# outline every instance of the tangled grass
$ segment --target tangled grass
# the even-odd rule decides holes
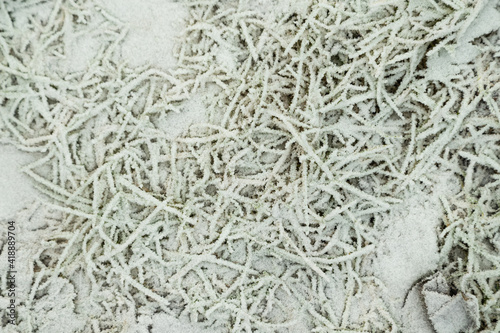
[[[1,137],[24,150],[44,153],[44,157],[23,169],[50,199],[49,207],[64,214],[57,233],[47,238],[47,246],[34,261],[31,299],[26,301],[19,325],[30,332],[43,324],[32,315],[33,304],[44,297],[54,283],[83,271],[90,282],[90,297],[101,314],[84,325],[88,331],[114,332],[123,329],[116,315],[159,311],[201,322],[219,331],[286,332],[296,324],[312,332],[355,331],[400,331],[400,320],[382,298],[373,303],[370,313],[355,320],[349,315],[352,298],[364,288],[381,288],[361,272],[363,258],[378,245],[374,235],[379,220],[412,184],[432,184],[432,171],[439,167],[463,179],[463,190],[455,198],[442,198],[447,214],[441,237],[443,244],[443,268],[457,283],[457,289],[476,295],[481,305],[481,326],[484,331],[498,329],[498,256],[489,248],[498,241],[499,101],[500,78],[498,33],[475,35],[470,32],[478,15],[499,5],[492,1],[417,1],[385,3],[312,1],[303,12],[291,12],[276,18],[251,10],[252,2],[186,2],[192,16],[177,51],[178,66],[171,73],[149,68],[131,68],[117,61],[113,52],[127,33],[119,21],[88,1],[56,1],[46,20],[39,21],[34,13],[27,22],[10,13],[37,2],[2,2],[2,15],[7,18],[0,33]],[[66,34],[98,33],[104,45],[86,72],[62,73],[42,64],[55,63],[64,57]],[[192,126],[180,137],[170,138],[162,126],[168,112],[181,112],[184,101],[197,92],[204,94],[209,122]],[[443,63],[454,51],[466,46],[479,52],[473,59]]]

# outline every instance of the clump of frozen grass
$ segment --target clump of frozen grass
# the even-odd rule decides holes
[[[443,197],[442,201],[446,212],[444,219],[446,227],[442,230],[440,237],[442,244],[442,265],[448,279],[453,282],[455,290],[467,295],[474,295],[479,303],[481,329],[485,331],[495,331],[499,329],[500,307],[500,238],[499,181],[495,166],[498,162],[498,158],[487,157],[477,158],[474,154],[466,153],[464,149],[459,155],[465,158],[463,167],[466,171],[465,176],[464,191],[449,200]],[[498,154],[498,150],[494,145],[482,148],[490,154]],[[492,152],[489,147],[494,147]]]
[[[499,323],[500,313],[499,309],[500,299],[500,268],[499,241],[500,216],[497,205],[495,213],[488,213],[489,207],[485,206],[485,201],[492,198],[485,199],[483,196],[478,203],[472,204],[450,213],[452,219],[448,220],[450,224],[443,231],[441,235],[443,242],[443,263],[449,279],[453,281],[455,289],[467,295],[473,295],[477,298],[479,305],[481,328],[490,331],[494,331],[500,328]]]
[[[48,71],[34,62],[37,54],[64,57],[63,34],[90,29],[91,8],[84,2],[57,2],[44,22],[23,25],[42,45],[22,39],[15,19],[2,33],[2,120],[1,127],[22,149],[45,152],[45,157],[25,169],[52,200],[51,207],[65,213],[57,243],[39,254],[45,260],[35,260],[32,302],[40,298],[60,276],[71,276],[83,269],[90,282],[90,298],[99,300],[100,318],[87,324],[95,330],[115,330],[121,325],[113,319],[120,313],[144,313],[157,310],[203,322],[221,331],[285,332],[293,325],[303,325],[307,331],[328,332],[338,330],[397,331],[399,326],[386,302],[377,296],[368,314],[354,321],[350,309],[353,297],[362,290],[380,291],[378,282],[361,274],[362,259],[377,246],[373,230],[400,193],[416,181],[432,185],[431,171],[436,165],[464,177],[464,196],[475,196],[477,187],[494,184],[498,170],[498,151],[486,148],[498,141],[498,42],[493,35],[466,42],[481,50],[471,61],[454,61],[437,79],[434,73],[457,46],[487,2],[407,2],[381,3],[359,2],[312,2],[304,11],[273,18],[251,10],[251,2],[189,2],[192,18],[177,52],[178,68],[170,73],[144,68],[132,69],[113,60],[113,50],[125,35],[119,22],[100,8],[103,20],[98,27],[108,41],[85,73],[64,74]],[[178,112],[186,98],[201,89],[207,96],[209,123],[192,126],[182,137],[171,139],[158,125],[167,112]],[[470,281],[489,287],[481,301],[484,328],[491,328],[495,319],[494,300],[499,300],[494,281],[478,271],[478,258],[470,260],[468,275],[461,277],[462,288],[481,297]],[[445,249],[462,246],[473,250],[483,238],[446,229]],[[475,225],[482,233],[487,226],[464,217],[466,231]],[[488,273],[497,262],[489,256]],[[499,234],[490,228],[489,243]],[[474,170],[482,170],[487,176],[479,177]],[[30,318],[20,318],[28,326]]]

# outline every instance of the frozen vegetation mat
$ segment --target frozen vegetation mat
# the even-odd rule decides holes
[[[35,157],[22,168],[38,189],[41,199],[16,214],[19,233],[18,313],[15,326],[2,317],[2,332],[248,332],[500,332],[500,4],[497,0],[289,1],[181,1],[174,7],[186,12],[185,27],[174,48],[175,66],[130,65],[119,50],[133,30],[107,9],[105,0],[5,1],[0,1],[0,139]],[[7,307],[7,227],[1,229],[0,304]]]

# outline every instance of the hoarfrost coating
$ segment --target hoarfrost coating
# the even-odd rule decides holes
[[[16,332],[160,332],[164,331],[267,332],[457,332],[464,330],[491,332],[500,330],[500,218],[499,211],[500,133],[499,1],[236,1],[134,2],[62,1],[0,1],[0,139],[31,156],[32,160],[4,145],[0,154],[15,157],[28,177],[12,197],[35,202],[2,207],[2,221],[13,217],[19,227],[17,325],[2,322],[3,329]],[[12,167],[15,163],[2,159],[2,168],[22,180]],[[6,285],[6,260],[0,261],[0,284]],[[4,227],[0,232],[2,257],[7,247]],[[10,301],[2,288],[0,303],[6,306]],[[39,191],[35,200],[31,186]]]

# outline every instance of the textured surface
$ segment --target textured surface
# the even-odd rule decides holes
[[[469,325],[484,331],[498,330],[500,292],[498,242],[500,177],[499,45],[498,1],[277,1],[201,1],[167,2],[140,1],[5,1],[0,3],[0,134],[2,141],[30,153],[29,160],[19,156],[2,164],[11,183],[21,184],[1,211],[3,219],[13,217],[21,229],[19,259],[23,274],[18,299],[18,326],[1,325],[22,332],[152,332],[168,329],[179,331],[256,332],[399,332],[457,332]],[[40,193],[32,205],[23,199],[34,186]],[[2,258],[0,282],[5,284],[6,259]],[[0,244],[5,257],[5,232],[2,228]],[[10,301],[2,290],[1,305]]]

